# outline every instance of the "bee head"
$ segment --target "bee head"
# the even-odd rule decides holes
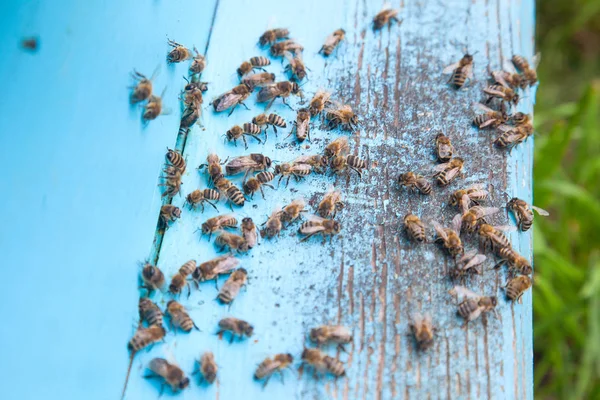
[[[265,166],[266,164],[267,168],[270,168],[272,164],[272,160],[268,157],[265,157]]]
[[[512,97],[512,101],[515,105],[518,104],[520,97],[518,94],[514,94],[513,99]]]
[[[296,94],[295,95],[300,93],[300,89],[299,85],[295,82],[293,82],[292,85],[292,94]]]
[[[493,307],[496,307],[497,305],[497,297],[495,296],[491,296],[490,299],[490,301]]]
[[[184,389],[189,385],[189,381],[190,382],[188,377],[184,377],[179,383],[178,386],[180,390],[183,389]]]
[[[341,224],[339,222],[335,221],[334,221],[333,225],[333,229],[335,233],[339,233],[341,230]]]
[[[173,214],[176,218],[180,218],[181,214],[181,209],[177,207],[175,207],[174,211],[173,209]]]

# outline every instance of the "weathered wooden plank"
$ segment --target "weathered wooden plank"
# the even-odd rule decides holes
[[[275,1],[220,3],[207,56],[210,63],[202,79],[212,82],[210,94],[220,94],[236,84],[235,69],[242,60],[262,53],[256,46],[257,37],[269,26],[286,26],[305,47],[304,57],[312,72],[303,90],[310,94],[320,87],[334,90],[336,97],[355,106],[363,120],[363,129],[350,139],[355,153],[370,160],[371,169],[361,182],[354,175],[334,178],[315,177],[270,194],[265,202],[258,197],[237,213],[262,222],[272,208],[304,195],[314,207],[331,182],[342,189],[348,205],[339,218],[345,229],[332,243],[323,246],[316,240],[300,244],[292,228],[276,240],[266,241],[242,259],[252,278],[249,287],[229,310],[212,301],[217,292],[209,283],[185,301],[203,332],[168,337],[167,343],[136,359],[135,372],[154,356],[172,352],[183,368],[190,371],[201,351],[212,349],[221,368],[218,386],[191,388],[182,397],[251,398],[358,398],[532,398],[531,299],[527,293],[521,306],[501,301],[498,319],[491,316],[463,330],[448,292],[451,286],[446,277],[450,263],[436,247],[411,245],[400,231],[400,218],[409,210],[426,219],[437,219],[448,223],[455,211],[446,206],[449,193],[457,187],[477,182],[493,183],[493,202],[500,205],[506,198],[505,193],[531,199],[531,140],[508,156],[492,147],[489,135],[470,128],[470,103],[480,100],[488,64],[496,69],[515,52],[531,57],[533,50],[533,2],[496,1],[396,2],[391,6],[400,7],[403,24],[376,34],[369,29],[370,18],[382,7],[378,2],[304,2],[302,7]],[[306,375],[300,380],[288,376],[285,385],[272,381],[265,390],[250,379],[257,363],[273,353],[290,352],[299,357],[309,328],[322,323],[341,323],[353,327],[354,341],[347,354],[338,355],[348,365],[348,379],[317,381]],[[265,145],[250,144],[248,151],[224,142],[221,135],[233,125],[248,121],[264,109],[249,100],[250,112],[239,108],[230,118],[207,111],[203,119],[204,129],[193,128],[184,151],[190,166],[199,165],[213,150],[224,157],[259,151],[276,160],[286,161],[301,153],[320,152],[324,144],[340,134],[314,129],[310,150],[272,135]],[[466,157],[466,178],[425,198],[399,190],[394,178],[404,170],[429,171],[433,165],[430,140],[438,128],[449,132],[460,154]],[[193,231],[216,212],[208,209],[204,214],[188,212],[166,233],[160,252],[159,265],[169,276],[185,261],[193,257],[201,262],[217,255],[214,246]],[[439,329],[436,345],[427,354],[418,354],[406,334],[410,311],[431,312]],[[449,90],[440,74],[442,67],[460,58],[464,45],[475,54],[476,82],[460,93]],[[255,325],[255,338],[244,343],[229,344],[213,335],[218,320],[227,314],[246,319]],[[336,56],[326,61],[316,54],[325,36],[341,26],[349,37]],[[506,277],[491,272],[472,282],[472,288],[486,294],[499,293]],[[141,372],[133,375],[128,399],[152,397],[157,388],[140,379]],[[185,192],[208,185],[205,176],[189,169],[184,178]],[[511,236],[521,254],[531,257],[530,233]],[[294,114],[279,104],[271,110],[291,121]],[[532,93],[519,106],[525,111],[531,111]],[[276,63],[270,69],[283,79],[280,66]],[[175,198],[174,203],[182,206],[184,198]]]
[[[3,356],[0,371],[4,383],[0,397],[7,399],[110,399],[119,396],[127,363],[126,342],[135,325],[137,297],[137,262],[149,253],[161,200],[156,186],[166,147],[175,145],[179,119],[176,100],[186,65],[166,68],[167,35],[203,50],[210,28],[214,1],[124,2],[114,1],[88,2],[64,1],[2,1],[0,35],[2,91],[0,98],[0,151],[5,165],[2,204],[7,224],[0,234],[4,287],[0,295],[0,309],[7,322],[0,328]],[[165,104],[175,111],[142,128],[139,109],[129,109],[129,74],[134,67],[149,76],[159,64],[162,68],[154,84],[158,93],[167,86]],[[39,34],[41,50],[31,55],[18,47],[22,37]]]

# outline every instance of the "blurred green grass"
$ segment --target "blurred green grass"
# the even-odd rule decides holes
[[[537,49],[542,52],[542,61],[538,69],[540,82],[535,109],[535,122],[536,128],[534,178],[534,204],[551,212],[549,218],[537,218],[534,227],[534,249],[536,272],[534,291],[535,396],[539,399],[600,399],[600,0],[537,1]]]

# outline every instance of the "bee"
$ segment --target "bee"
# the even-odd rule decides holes
[[[411,317],[410,327],[411,331],[415,338],[417,346],[420,351],[425,351],[432,347],[434,340],[435,328],[433,327],[430,315],[423,316],[417,313]]]
[[[187,130],[193,126],[197,122],[200,117],[200,107],[196,105],[188,105],[184,110],[180,121],[180,125],[179,134],[183,135],[187,135]]]
[[[509,119],[513,124],[518,126],[521,125],[531,125],[531,116],[527,114],[521,112],[517,112],[512,115],[511,115]]]
[[[174,393],[189,387],[189,379],[181,369],[179,366],[170,363],[166,360],[162,358],[153,358],[148,365],[148,369],[152,371],[155,375],[144,376],[146,378],[150,378],[156,375],[164,380],[165,382],[161,387],[160,396],[162,394],[165,384],[169,385]]]
[[[140,297],[138,307],[141,321],[146,321],[149,326],[156,325],[163,326],[163,314],[160,308],[153,302],[149,299],[144,297]]]
[[[232,343],[236,335],[241,338],[245,337],[251,337],[253,333],[254,327],[246,321],[231,317],[220,319],[218,325],[220,329],[217,333],[217,335],[221,335],[225,332],[231,332],[230,343]]]
[[[185,106],[191,108],[199,108],[200,105],[203,104],[203,92],[207,90],[206,82],[190,82],[184,77],[188,83],[184,88],[182,101],[183,100]]]
[[[211,181],[216,181],[222,174],[222,166],[225,162],[221,163],[219,156],[216,154],[212,153],[207,156],[207,164],[202,164],[197,168],[200,169],[206,167]]]
[[[484,263],[487,258],[484,254],[480,254],[476,251],[471,251],[473,252],[466,253],[460,258],[456,264],[455,268],[450,271],[450,275],[451,279],[462,279],[469,274],[481,274],[482,272],[480,265]]]
[[[219,211],[215,204],[210,201],[212,200],[217,202],[220,198],[220,194],[217,190],[211,189],[202,189],[204,190],[197,189],[187,195],[186,201],[190,209],[197,207],[199,204],[202,208],[202,212],[204,212],[204,204],[205,202],[209,204],[217,211]]]
[[[288,61],[288,63],[283,71],[290,74],[290,79],[296,81],[301,81],[306,78],[307,74],[307,69],[299,52],[294,55],[287,51],[283,54]]]
[[[488,190],[483,190],[484,186],[483,184],[477,184],[465,189],[460,189],[453,192],[450,197],[450,206],[460,206],[464,209],[468,209],[471,205],[473,203],[477,205],[482,201],[486,200],[489,194]]]
[[[327,355],[320,350],[319,349],[305,348],[302,354],[302,362],[299,371],[303,371],[304,366],[308,365],[320,372],[328,372],[332,374],[337,378],[345,375],[345,369],[343,364],[339,360]]]
[[[181,266],[176,274],[172,278],[171,282],[169,286],[169,292],[172,294],[180,294],[184,286],[188,286],[188,296],[189,298],[190,290],[189,285],[186,280],[188,275],[192,274],[192,273],[196,268],[196,260],[189,260]]]
[[[223,303],[227,304],[231,304],[238,294],[241,288],[247,284],[247,270],[243,268],[239,268],[232,273],[224,284],[221,288],[219,293],[217,299]]]
[[[228,115],[231,115],[232,113],[239,104],[243,105],[247,109],[249,108],[243,103],[250,95],[252,90],[247,84],[243,83],[224,93],[216,98],[212,103],[215,112],[220,112],[232,108]]]
[[[326,157],[316,154],[312,155],[301,155],[292,161],[292,163],[297,165],[302,164],[310,165],[315,172],[322,173],[327,166],[328,165],[328,161]]]
[[[341,230],[341,225],[339,222],[329,219],[325,219],[315,215],[308,216],[308,221],[304,222],[300,227],[298,233],[305,235],[300,241],[304,241],[316,234],[321,234],[323,237],[323,245],[328,235],[331,242],[333,235],[337,235]]]
[[[341,193],[339,190],[335,190],[332,187],[324,196],[317,208],[317,214],[324,218],[335,217],[338,211],[343,209],[345,205],[341,200]]]
[[[454,219],[457,221],[453,222],[458,226],[462,226],[463,229],[468,233],[473,233],[481,223],[487,223],[484,217],[500,212],[500,208],[494,207],[490,207],[474,206],[467,209],[463,209],[463,214],[457,214]]]
[[[362,170],[367,168],[367,162],[359,157],[352,155],[346,156],[339,156],[333,157],[330,165],[333,173],[338,173],[344,171],[348,167],[359,175],[359,178],[362,178]]]
[[[218,276],[231,273],[239,264],[239,260],[232,255],[226,255],[224,256],[220,256],[200,264],[194,271],[192,274],[192,278],[197,286],[199,282],[201,282],[214,279],[216,284]]]
[[[502,248],[496,249],[496,253],[502,260],[496,264],[495,269],[500,268],[502,265],[507,264],[511,272],[517,272],[522,275],[529,275],[533,272],[532,267],[528,260],[524,257],[518,254],[512,247],[508,246]]]
[[[266,386],[270,378],[275,372],[279,372],[283,383],[283,375],[282,373],[283,369],[288,367],[292,364],[293,360],[293,356],[289,354],[280,353],[275,355],[273,359],[267,358],[259,364],[255,373],[253,377],[257,380],[266,379],[262,386],[265,387]]]
[[[422,194],[427,195],[431,194],[432,188],[430,183],[423,176],[416,174],[412,172],[408,172],[399,175],[398,181],[401,187],[406,187],[410,190],[416,189]]]
[[[281,98],[284,104],[293,110],[291,106],[286,102],[286,98],[293,94],[294,95],[301,95],[300,88],[296,82],[282,81],[271,84],[265,86],[261,88],[257,95],[257,102],[261,103],[269,101],[269,103],[266,108],[267,110],[277,98]]]
[[[152,81],[155,77],[156,71],[149,80],[146,76],[135,70],[134,69],[132,76],[136,83],[130,96],[130,103],[133,104],[146,100],[151,96],[153,87]]]
[[[323,54],[324,56],[328,56],[332,54],[335,49],[339,44],[345,37],[345,29],[338,29],[326,38],[324,43],[322,47],[319,52]]]
[[[285,120],[281,117],[275,114],[269,114],[268,116],[265,114],[260,114],[252,119],[252,123],[261,126],[266,125],[268,130],[269,125],[273,127],[274,132],[277,133],[277,127],[286,128],[287,124]]]
[[[490,103],[493,98],[497,98],[507,103],[518,104],[520,98],[518,94],[512,89],[510,87],[497,84],[493,85],[490,85],[483,89],[483,92],[488,95],[488,100],[487,98],[486,104]]]
[[[160,269],[154,265],[146,262],[143,267],[141,273],[143,284],[142,288],[146,288],[147,290],[152,291],[158,289],[160,290],[165,284],[165,280],[164,275]]]
[[[161,325],[151,325],[146,328],[142,327],[138,328],[136,332],[128,343],[128,347],[133,354],[144,348],[148,346],[163,340],[166,333],[165,328]]]
[[[165,156],[166,161],[183,173],[186,169],[186,162],[182,155],[181,155],[179,151],[167,148],[167,152]]]
[[[500,111],[494,110],[482,104],[478,103],[474,103],[474,107],[479,111],[483,111],[483,113],[476,115],[473,120],[473,125],[477,126],[480,129],[492,128],[496,128],[501,125],[507,122],[510,119],[504,109]]]
[[[309,104],[309,108],[312,118],[320,114],[324,111],[325,107],[331,104],[330,100],[331,93],[327,92],[323,90],[318,90],[314,96],[311,100]]]
[[[352,342],[353,337],[350,331],[347,327],[343,326],[324,325],[311,329],[309,337],[315,343],[319,346],[329,343],[337,344],[339,349],[345,351],[344,345]]]
[[[330,107],[325,110],[326,112],[325,117],[328,121],[328,129],[333,129],[337,127],[343,130],[349,131],[353,131],[357,128],[358,122],[358,117],[352,110],[351,106],[347,105],[336,104]]]
[[[174,300],[172,300],[167,303],[166,313],[170,316],[171,325],[176,328],[180,328],[185,332],[190,333],[193,328],[199,331],[200,330],[193,321],[184,306]]]
[[[173,205],[169,204],[166,204],[161,207],[159,220],[164,228],[168,228],[170,222],[172,222],[181,217],[181,209]]]
[[[201,227],[202,234],[208,234],[210,239],[213,233],[224,228],[233,228],[237,227],[238,222],[234,214],[227,214],[223,215],[220,215],[210,218],[203,223]]]
[[[158,186],[163,186],[167,187],[161,197],[172,197],[179,193],[181,188],[182,183],[181,178],[181,173],[176,169],[172,167],[168,167],[173,169],[174,176],[170,177],[167,176],[164,183],[163,183]]]
[[[264,71],[266,70],[263,67],[271,64],[271,61],[267,57],[261,56],[253,57],[248,61],[244,61],[237,70],[237,72],[240,77],[245,75],[253,71],[253,69],[258,69]]]
[[[215,361],[214,354],[208,350],[207,352],[203,353],[201,357],[199,362],[200,366],[200,372],[204,380],[210,384],[214,383],[216,379],[217,374],[218,370],[218,367]]]
[[[245,217],[242,221],[241,228],[242,236],[246,241],[250,249],[256,246],[258,239],[257,228],[253,221],[250,217]]]
[[[242,80],[242,83],[249,87],[251,91],[252,90],[257,87],[263,87],[275,83],[275,74],[266,72],[261,73],[256,73],[245,76]]]
[[[160,96],[151,95],[148,100],[144,108],[142,119],[146,122],[156,119],[158,116],[169,113],[169,111],[163,109],[162,103],[162,99],[164,96],[166,89],[165,88]]]
[[[403,220],[404,226],[410,238],[415,241],[420,242],[426,242],[426,232],[424,223],[422,222],[420,218],[411,213],[405,215]]]
[[[455,258],[460,254],[464,253],[464,248],[461,240],[459,234],[460,229],[460,225],[454,224],[452,228],[444,228],[442,225],[435,221],[431,221],[436,232],[437,236],[435,240],[436,243],[441,243],[450,255]]]
[[[292,39],[288,39],[283,41],[275,43],[271,46],[270,51],[271,56],[278,57],[283,56],[287,52],[295,53],[296,55],[300,53],[304,50],[303,46],[298,43]]]
[[[230,176],[245,172],[244,180],[250,172],[263,171],[271,167],[272,162],[270,158],[258,153],[252,153],[245,156],[236,157],[232,159],[225,166],[226,174]]]
[[[442,72],[444,74],[451,74],[448,83],[452,84],[457,90],[463,87],[467,79],[473,79],[473,55],[467,53],[457,62],[446,67]]]
[[[193,50],[195,54],[195,56],[193,56],[193,60],[189,68],[189,71],[191,75],[201,74],[205,68],[206,66],[206,60],[204,56],[200,54],[196,48],[197,47],[193,47]]]
[[[434,177],[436,178],[437,182],[440,186],[445,186],[452,182],[461,172],[464,166],[464,162],[462,158],[456,157],[450,160],[449,162],[437,165],[434,169],[435,171]]]
[[[174,48],[168,53],[167,58],[168,63],[177,63],[185,61],[194,58],[190,50],[178,43],[172,40],[168,40],[168,44]]]
[[[524,142],[529,136],[533,134],[533,126],[530,124],[526,124],[524,125],[520,125],[513,127],[505,125],[501,125],[499,128],[503,133],[495,139],[494,143],[497,147],[504,148],[508,148],[511,152],[513,148],[520,143]]]
[[[473,292],[461,286],[455,286],[450,292],[452,295],[457,297],[457,299],[462,301],[458,306],[458,314],[466,320],[466,323],[477,319],[482,313],[486,313],[494,310],[497,305],[497,300],[496,296],[483,296]]]
[[[527,80],[523,78],[523,76],[519,74],[514,71],[505,71],[491,71],[490,73],[493,81],[501,85],[506,86],[513,88],[520,88],[524,89],[528,85]]]
[[[311,116],[309,110],[306,108],[300,108],[297,113],[296,119],[294,122],[294,130],[289,134],[291,135],[295,130],[297,141],[301,143],[308,137],[310,141],[310,118]]]
[[[523,57],[515,54],[512,58],[512,62],[517,69],[523,74],[523,79],[531,86],[535,85],[538,82],[536,69],[541,59],[541,54],[537,53],[532,60],[533,68],[529,65],[527,60]]]
[[[344,136],[337,138],[331,142],[325,147],[324,152],[325,157],[328,159],[338,156],[346,155],[349,150],[348,138]]]
[[[399,11],[394,9],[386,9],[388,8],[382,10],[374,17],[373,22],[373,30],[381,30],[385,25],[391,26],[392,21],[395,21],[400,24],[402,22],[397,17]]]
[[[449,137],[446,136],[441,132],[437,134],[435,139],[436,145],[436,156],[440,162],[448,162],[452,157],[454,150],[454,148],[451,142]]]
[[[227,247],[231,253],[245,253],[250,249],[248,244],[243,237],[239,235],[226,232],[222,232],[215,238],[215,245],[219,247],[219,252],[223,252]]]
[[[544,216],[548,216],[549,214],[547,211],[538,207],[531,205],[524,201],[515,197],[510,200],[507,204],[506,208],[513,212],[517,221],[517,227],[522,231],[526,231],[530,229],[533,223],[534,215],[533,210],[535,210],[539,215]]]
[[[479,226],[478,230],[479,240],[480,245],[483,249],[485,251],[489,244],[490,249],[496,251],[503,248],[511,246],[510,241],[502,231],[509,231],[514,229],[514,227],[506,226],[492,226],[488,224],[484,223]]]
[[[242,208],[245,203],[245,199],[244,195],[241,190],[237,187],[230,181],[226,178],[221,175],[214,182],[215,186],[218,190],[222,191],[227,198],[230,204],[230,208],[233,209],[231,204],[234,204]]]
[[[282,228],[281,215],[281,211],[276,209],[271,214],[267,221],[262,225],[266,227],[261,231],[261,236],[264,237],[271,238],[275,236],[279,236],[280,232]]]
[[[288,205],[283,208],[279,216],[282,223],[290,224],[298,218],[299,218],[301,213],[305,211],[304,209],[306,205],[305,200],[302,198],[295,199]]]
[[[244,123],[242,127],[236,125],[229,129],[226,133],[226,138],[230,141],[234,141],[235,146],[237,146],[237,140],[241,138],[243,140],[246,150],[248,147],[246,137],[247,135],[255,139],[260,143],[262,143],[261,139],[255,135],[262,133],[260,127],[252,123]]]
[[[533,282],[529,276],[525,275],[520,275],[509,280],[504,288],[507,296],[510,300],[515,301],[521,302],[521,298],[525,291],[532,287]]]
[[[243,184],[243,189],[245,194],[250,196],[251,200],[255,194],[259,189],[264,200],[265,198],[263,188],[265,186],[275,189],[272,185],[267,183],[274,179],[274,174],[268,171],[263,171],[256,175],[256,176],[249,179]]]
[[[298,181],[302,178],[308,175],[312,172],[312,166],[307,164],[297,164],[293,163],[283,163],[275,166],[275,175],[280,175],[278,182],[278,186],[283,178],[287,177],[286,183],[286,187],[287,187],[292,176]]]
[[[259,44],[262,46],[271,45],[277,41],[277,40],[286,39],[289,37],[289,30],[282,28],[275,29],[268,30],[263,33],[259,39]]]

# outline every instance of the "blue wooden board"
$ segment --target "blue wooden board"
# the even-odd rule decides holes
[[[445,206],[448,194],[457,187],[482,181],[494,184],[494,203],[501,204],[504,191],[531,201],[532,140],[506,156],[492,147],[490,136],[470,128],[470,103],[480,100],[488,63],[495,70],[513,53],[533,56],[533,1],[432,1],[392,3],[401,9],[402,24],[375,34],[368,28],[371,17],[381,9],[381,2],[314,1],[284,4],[273,1],[219,1],[211,31],[214,2],[150,2],[132,5],[111,2],[98,5],[7,2],[1,14],[13,16],[0,28],[4,58],[0,62],[5,94],[0,100],[1,151],[11,170],[5,183],[20,196],[4,196],[5,209],[27,210],[0,235],[7,283],[1,297],[4,315],[27,315],[37,328],[1,327],[0,336],[8,357],[0,372],[11,385],[4,388],[5,398],[115,398],[120,395],[128,359],[125,344],[133,332],[137,313],[137,261],[150,254],[161,200],[157,185],[165,148],[176,144],[179,113],[177,99],[186,65],[165,66],[166,36],[203,51],[210,31],[206,70],[201,79],[210,82],[207,100],[236,85],[235,69],[245,58],[266,54],[255,46],[259,35],[269,27],[287,27],[305,48],[304,57],[312,72],[303,88],[309,98],[318,87],[328,89],[359,112],[364,128],[349,139],[354,153],[368,159],[371,167],[360,182],[356,176],[311,177],[248,203],[235,213],[263,222],[272,209],[302,195],[314,206],[331,183],[343,190],[347,206],[340,215],[342,234],[323,247],[318,239],[299,244],[293,227],[274,240],[265,240],[241,260],[250,273],[250,284],[230,309],[214,302],[215,287],[208,283],[182,300],[203,332],[169,334],[166,343],[136,356],[126,399],[146,399],[158,396],[158,387],[142,378],[144,366],[152,357],[170,355],[189,373],[202,350],[212,349],[221,368],[218,383],[211,387],[192,385],[179,398],[376,398],[532,398],[531,295],[527,293],[521,306],[501,301],[498,313],[463,330],[447,291],[451,286],[444,274],[450,263],[434,246],[413,247],[400,232],[401,217],[409,210],[425,218],[449,222],[455,211]],[[251,141],[249,150],[223,142],[222,134],[235,124],[247,122],[265,107],[254,103],[254,96],[247,103],[251,111],[240,108],[229,118],[205,108],[201,127],[193,127],[183,150],[190,166],[184,177],[184,193],[207,185],[206,176],[194,170],[212,150],[225,157],[260,151],[275,160],[287,161],[302,153],[321,152],[323,145],[341,133],[313,129],[313,142],[298,147],[285,133],[261,146]],[[308,374],[299,380],[288,372],[284,386],[276,378],[264,389],[250,378],[258,362],[274,353],[290,352],[299,359],[308,329],[322,323],[341,323],[353,328],[354,342],[340,358],[347,364],[348,378],[315,380]],[[429,171],[433,165],[430,140],[435,129],[446,129],[466,160],[466,178],[425,198],[399,190],[394,178],[405,170]],[[208,207],[205,213],[187,211],[164,235],[157,263],[169,277],[189,258],[202,262],[217,255],[214,246],[193,231],[216,212]],[[129,110],[127,100],[128,74],[133,67],[148,74],[161,64],[156,88],[168,87],[164,103],[174,111],[141,128],[138,110]],[[461,57],[464,44],[475,54],[476,82],[467,90],[455,93],[446,87],[440,69]],[[427,353],[419,355],[406,335],[410,311],[430,312],[439,330],[436,345]],[[214,336],[217,321],[228,314],[249,320],[256,327],[253,339],[231,344]],[[347,42],[327,61],[317,53],[326,35],[341,27],[347,31]],[[475,291],[498,294],[506,278],[490,273],[472,283]],[[41,36],[41,50],[32,56],[17,48],[20,37],[35,33]],[[511,235],[516,249],[531,258],[531,233]],[[292,121],[295,114],[278,102],[271,110]],[[283,80],[282,66],[276,61],[268,68]],[[519,107],[530,112],[534,92]],[[184,197],[176,197],[173,204],[182,205]]]

